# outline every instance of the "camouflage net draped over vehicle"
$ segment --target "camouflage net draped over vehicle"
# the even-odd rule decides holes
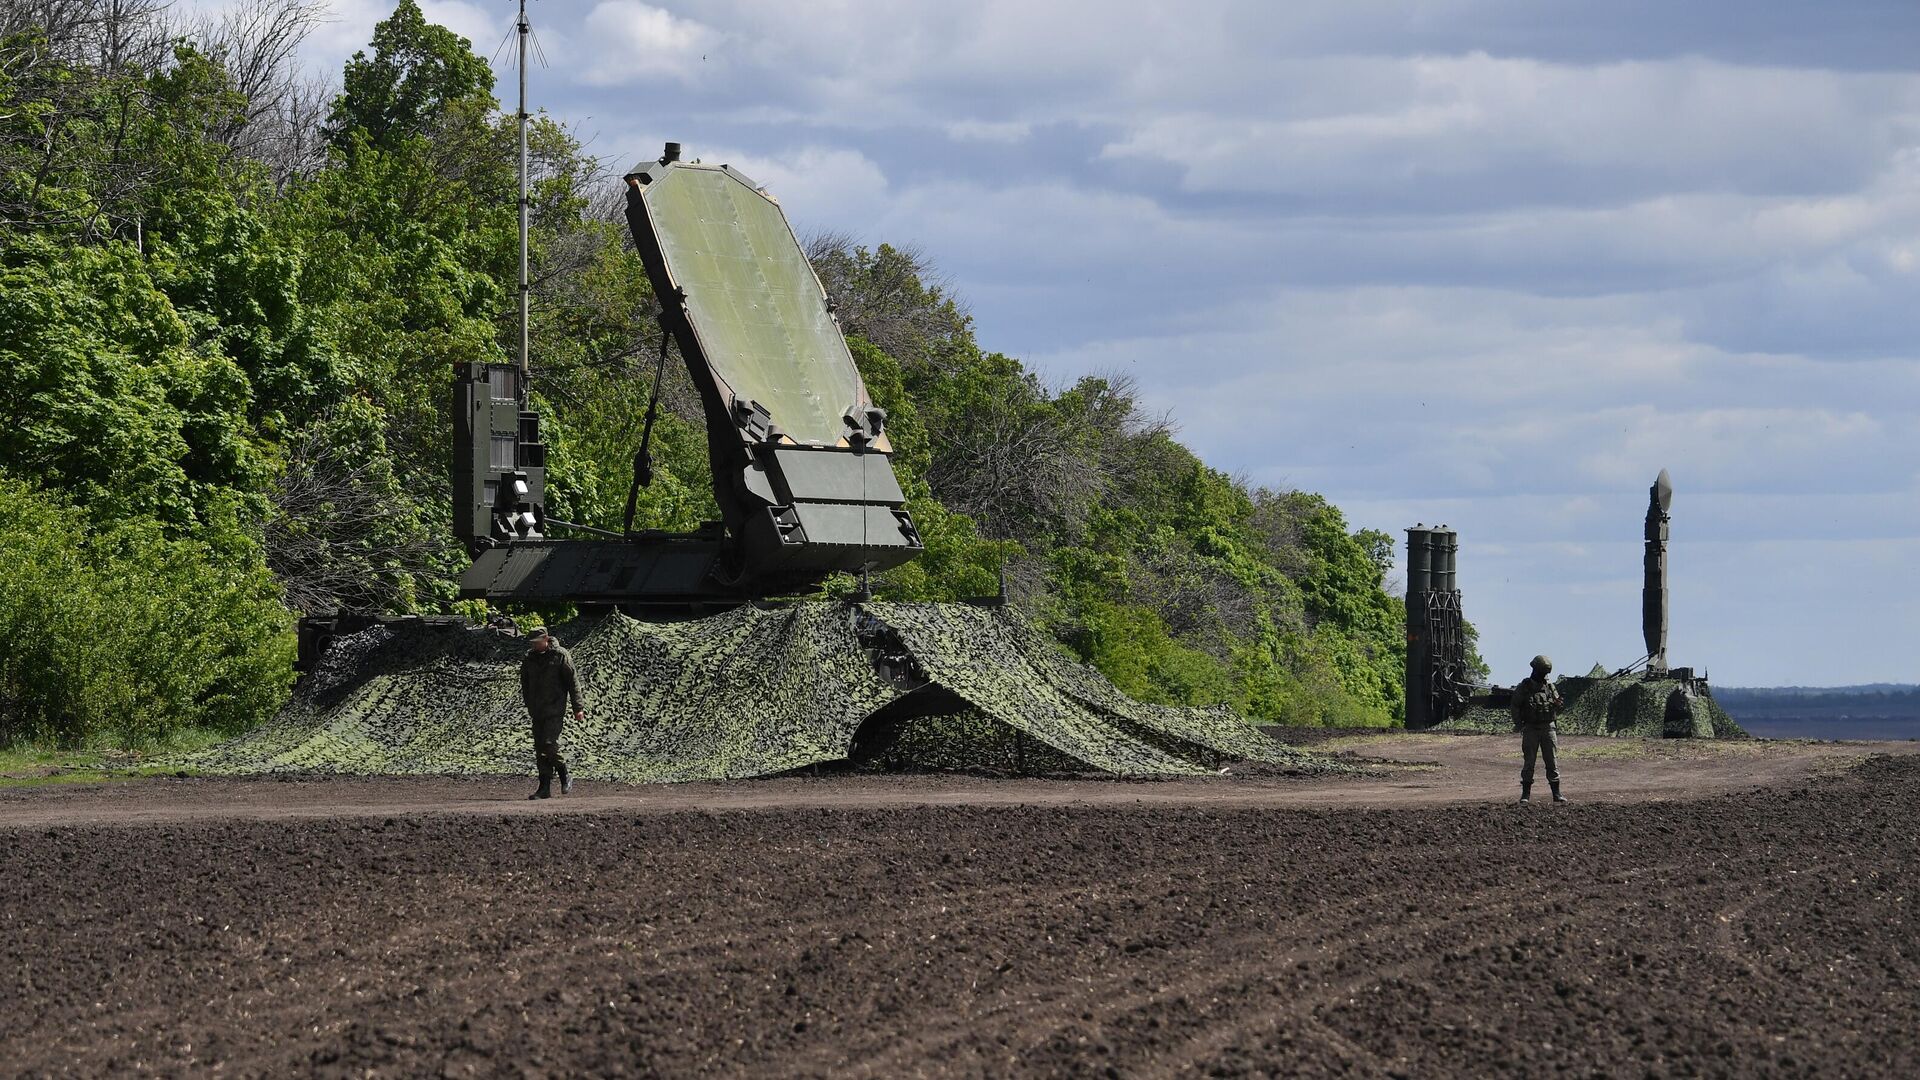
[[[934,682],[958,694],[988,716],[1094,767],[1122,773],[1191,772],[1195,765],[1214,766],[1226,759],[1282,761],[1285,751],[1225,707],[1183,708],[1145,704],[1128,697],[1092,668],[1069,659],[1042,633],[1008,609],[962,605],[873,603],[867,608],[897,633]]]
[[[1072,661],[1014,611],[960,605],[808,602],[775,609],[745,607],[695,621],[642,622],[617,613],[583,618],[555,631],[574,656],[588,709],[585,723],[567,723],[562,752],[579,777],[635,783],[756,777],[854,757],[856,742],[885,743],[892,764],[931,767],[1019,765],[1024,771],[1070,768],[1127,775],[1192,774],[1241,758],[1312,768],[1315,758],[1265,738],[1229,710],[1172,708],[1135,703],[1092,670]],[[498,631],[400,622],[336,640],[275,721],[234,741],[192,756],[186,763],[211,773],[529,774],[533,765],[527,717],[518,693],[517,670],[526,642]],[[881,676],[856,624],[862,612],[893,632],[928,680],[912,693]],[[932,710],[900,707],[928,701],[947,703]]]
[[[1603,674],[1563,677],[1554,683],[1566,703],[1556,723],[1559,734],[1602,735],[1651,738],[1676,737],[1743,739],[1751,736],[1702,688],[1686,696],[1684,710],[1677,710],[1669,722],[1668,699],[1685,685],[1682,681],[1634,674],[1611,677]],[[1513,727],[1505,709],[1473,708],[1439,728],[1506,732]]]

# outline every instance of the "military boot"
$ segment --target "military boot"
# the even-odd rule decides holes
[[[560,783],[560,794],[566,795],[571,793],[572,787],[569,771],[564,762],[559,764],[557,770]]]
[[[1569,801],[1561,792],[1560,786],[1557,782],[1551,785],[1552,795],[1552,801],[1556,803],[1566,803]]]
[[[1531,782],[1522,782],[1519,802],[1524,803],[1530,802]]]
[[[552,760],[545,749],[536,747],[536,764],[538,780],[537,790],[528,796],[529,800],[551,798],[551,782],[554,771]]]

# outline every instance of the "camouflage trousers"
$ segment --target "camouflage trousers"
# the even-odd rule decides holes
[[[535,757],[540,784],[545,787],[556,773],[564,780],[567,774],[567,768],[559,753],[559,740],[564,724],[565,716],[563,714],[550,717],[534,717],[532,721],[532,732],[535,748]]]
[[[1543,760],[1548,784],[1556,786],[1561,782],[1556,763],[1557,739],[1557,729],[1553,723],[1542,725],[1527,725],[1522,728],[1523,767],[1521,773],[1522,786],[1530,786],[1534,778],[1536,755]]]

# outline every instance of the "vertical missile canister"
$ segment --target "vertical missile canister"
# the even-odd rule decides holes
[[[1423,729],[1445,722],[1466,704],[1470,691],[1466,671],[1466,649],[1461,597],[1457,581],[1458,534],[1445,526],[1428,527],[1421,524],[1407,530],[1408,558],[1406,609],[1405,724],[1410,729]]]
[[[1429,696],[1425,691],[1429,668],[1426,635],[1428,598],[1433,587],[1433,531],[1419,524],[1407,530],[1408,569],[1405,608],[1406,657],[1405,666],[1405,725],[1409,730],[1430,727]]]
[[[1432,588],[1432,564],[1431,531],[1421,524],[1406,530],[1408,539],[1408,573],[1407,588],[1409,597],[1422,593]]]
[[[1673,491],[1668,471],[1663,468],[1650,489],[1650,500],[1645,522],[1644,578],[1643,587],[1643,634],[1651,670],[1662,671],[1667,669],[1668,614],[1667,551],[1669,539],[1670,510]]]
[[[1441,592],[1451,592],[1457,589],[1456,565],[1458,545],[1458,534],[1444,525],[1435,528],[1431,536],[1432,550],[1432,589]]]

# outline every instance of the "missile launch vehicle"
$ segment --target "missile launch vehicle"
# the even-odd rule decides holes
[[[1668,665],[1668,549],[1674,489],[1668,471],[1662,469],[1649,489],[1649,502],[1644,521],[1642,627],[1645,656],[1613,672],[1598,664],[1586,675],[1561,675],[1555,682],[1566,704],[1558,722],[1562,734],[1625,735],[1743,739],[1747,734],[1713,699],[1706,671]],[[1504,731],[1511,687],[1475,685],[1467,676],[1460,592],[1456,582],[1457,535],[1444,527],[1408,529],[1407,656],[1405,715],[1407,728],[1442,726]]]

